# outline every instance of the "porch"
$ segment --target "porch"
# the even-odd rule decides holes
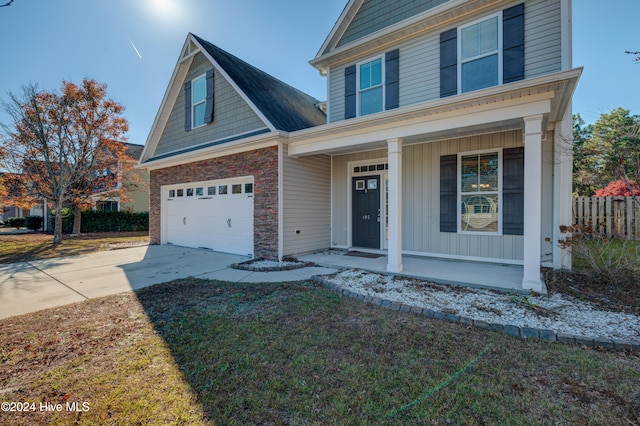
[[[402,255],[403,271],[399,275],[422,279],[444,284],[454,284],[472,287],[477,287],[522,292],[530,292],[522,287],[524,271],[523,265],[493,263],[407,255]],[[383,274],[387,274],[388,257],[384,252],[374,253],[367,253],[333,249],[321,252],[299,256],[298,260],[311,262],[324,267],[360,269]],[[541,292],[546,294],[546,288],[543,282]]]

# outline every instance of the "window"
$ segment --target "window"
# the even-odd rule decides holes
[[[486,19],[458,28],[458,55],[460,66],[458,67],[460,87],[458,92],[462,93],[481,89],[498,85],[502,83],[502,22],[501,13]]]
[[[245,192],[246,194],[250,194],[253,193],[253,183],[245,183]]]
[[[233,184],[232,187],[232,194],[241,194],[242,192],[242,184]]]
[[[500,170],[501,157],[499,151],[461,154],[459,164],[459,223],[461,232],[493,233],[497,234],[501,231],[500,220],[501,185]]]
[[[104,201],[96,203],[96,210],[103,211],[118,211],[118,202],[116,201]]]
[[[207,187],[207,195],[210,196],[216,195],[216,186],[211,186]]]
[[[359,111],[360,115],[365,115],[383,111],[383,63],[382,58],[378,58],[369,62],[359,64],[358,69],[358,78],[359,82],[358,87]]]
[[[203,187],[199,187],[195,189],[196,193],[196,196],[203,196],[204,192],[203,191]]]
[[[218,194],[221,195],[226,195],[227,193],[227,185],[220,185],[218,188]]]
[[[169,190],[169,196],[170,198],[174,198],[175,196],[175,190],[171,189],[173,190]]]
[[[192,128],[200,127],[205,125],[206,99],[206,76],[202,74],[202,76],[192,81],[192,100],[191,104],[192,108]]]

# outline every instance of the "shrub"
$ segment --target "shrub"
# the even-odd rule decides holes
[[[82,213],[81,232],[86,233],[115,232],[129,232],[148,231],[149,227],[149,212],[134,213],[125,211],[103,211],[89,210]]]
[[[35,231],[37,231],[41,229],[43,225],[44,221],[43,217],[39,216],[28,216],[24,219],[26,219],[25,224],[28,229]]]
[[[7,221],[7,226],[17,228],[21,228],[25,227],[26,219],[27,218],[21,217],[9,217]]]
[[[590,227],[571,226],[573,227],[562,227],[561,232],[571,232],[572,236],[559,243],[562,245],[571,246],[574,257],[574,264],[588,273],[593,275],[604,285],[611,286],[623,291],[640,285],[640,241],[615,238],[609,238],[602,234],[596,232]]]

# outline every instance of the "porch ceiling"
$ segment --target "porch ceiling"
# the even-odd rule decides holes
[[[563,119],[583,68],[579,68],[568,71],[445,98],[371,115],[338,122],[303,130],[289,134],[289,156],[303,156],[324,153],[341,153],[386,147],[388,139],[402,138],[405,144],[421,143],[464,136],[523,128],[523,117],[543,114],[545,128],[551,129],[557,121]]]

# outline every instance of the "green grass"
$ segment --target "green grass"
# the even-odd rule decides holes
[[[637,264],[640,264],[640,258],[637,257],[640,252],[640,241],[630,240],[611,239],[611,240],[596,239],[590,240],[580,241],[581,246],[585,247],[581,250],[574,250],[573,263],[573,268],[579,271],[590,271],[591,267],[585,255],[584,250],[595,250],[600,253],[604,258],[613,259],[621,257],[628,257],[632,256],[635,260]]]
[[[123,294],[0,321],[0,401],[57,401],[63,398],[91,403],[87,413],[0,413],[0,424],[208,424],[634,424],[640,416],[640,360],[637,354],[599,351],[570,345],[528,340],[384,309],[343,298],[327,289],[308,282],[289,284],[238,284],[192,279],[151,287],[136,294]]]

